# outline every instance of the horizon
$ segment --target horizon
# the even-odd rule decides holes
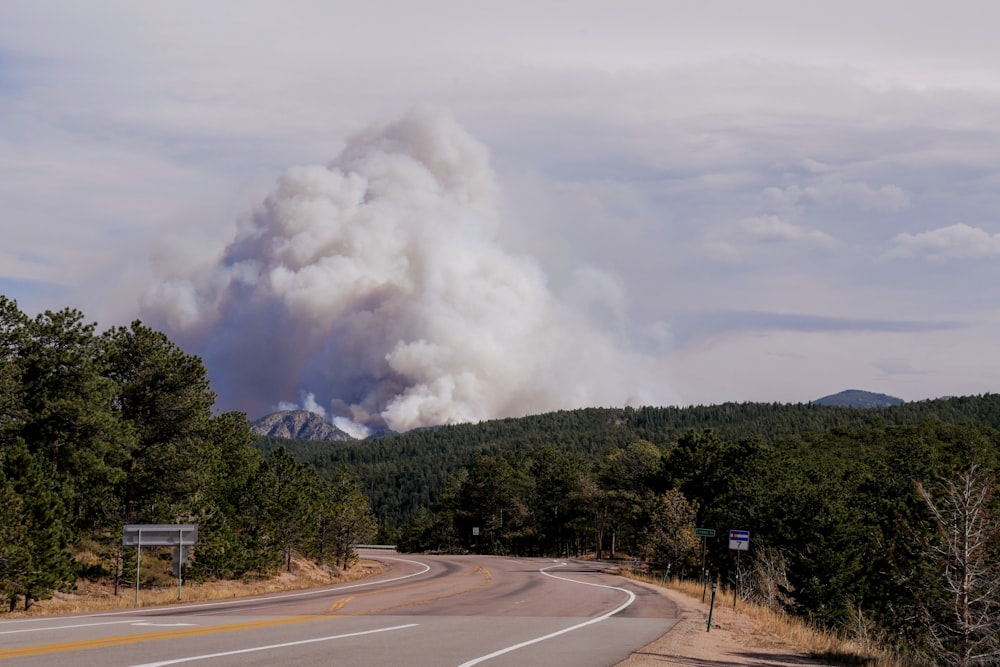
[[[356,439],[364,439],[373,435],[370,431],[361,435],[355,435],[341,427],[353,428],[361,426],[356,424],[338,424],[323,411],[294,405],[286,405],[256,417],[248,417],[249,421],[255,425],[271,416],[293,413],[306,413],[318,417],[325,423]],[[777,402],[780,405],[800,405],[815,404],[822,400],[852,393],[857,393],[900,401],[900,404],[960,398],[965,396],[940,396],[908,401],[887,394],[857,389],[847,389],[807,401]],[[744,404],[749,403],[772,404],[776,402],[739,401],[724,401],[720,403],[690,405],[651,405],[629,406],[581,406],[570,410],[617,410],[651,408],[653,409],[670,408],[682,410],[693,408],[716,407],[730,403]],[[510,418],[526,418],[546,415],[558,411],[548,411],[511,417],[502,417],[487,419],[480,421],[497,421]],[[416,430],[474,423],[475,422],[452,422],[418,427],[410,430]],[[387,429],[393,433],[404,433],[408,431],[398,432]]]

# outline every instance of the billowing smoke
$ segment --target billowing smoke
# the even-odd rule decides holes
[[[495,240],[499,220],[498,189],[487,150],[442,110],[421,105],[391,124],[354,135],[331,165],[293,167],[280,177],[272,193],[247,217],[217,263],[194,275],[168,279],[146,294],[143,315],[204,358],[223,407],[244,410],[253,417],[295,400],[333,419],[403,431],[414,427],[537,413],[555,409],[661,400],[666,382],[651,359],[622,350],[618,318],[621,295],[607,275],[586,269],[571,298],[559,299],[548,289],[546,277],[533,260],[505,252]]]

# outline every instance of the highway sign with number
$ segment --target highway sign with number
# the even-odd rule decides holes
[[[729,530],[729,550],[747,551],[749,544],[749,531],[741,530]]]

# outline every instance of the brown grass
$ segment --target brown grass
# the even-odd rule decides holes
[[[904,667],[911,663],[887,648],[878,641],[870,627],[860,621],[854,637],[845,637],[832,632],[815,628],[802,619],[736,598],[735,611],[752,619],[761,634],[772,637],[812,657],[835,664],[850,665],[863,665],[871,667]],[[688,580],[666,579],[666,586],[700,601],[703,593],[703,586],[700,582]],[[715,598],[715,606],[724,605],[729,609],[733,609],[733,590],[721,586]],[[635,576],[623,570],[623,575],[659,585],[661,579],[645,576]],[[706,594],[706,604],[710,599],[710,588]]]
[[[361,560],[346,571],[338,571],[326,566],[320,566],[308,559],[294,558],[291,572],[283,571],[271,578],[238,581],[230,580],[209,581],[198,583],[183,583],[181,590],[182,602],[206,601],[226,599],[322,586],[360,579],[383,571],[380,563]],[[12,618],[85,613],[135,608],[135,588],[120,588],[115,596],[112,582],[80,580],[75,591],[68,593],[56,592],[51,599],[34,602],[27,613],[22,609],[0,614],[1,618]],[[178,592],[175,579],[173,584],[150,588],[142,588],[139,593],[139,607],[178,604]]]

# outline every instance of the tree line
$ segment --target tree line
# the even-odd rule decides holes
[[[1000,432],[986,425],[932,420],[913,425],[881,425],[784,436],[770,441],[755,437],[727,441],[712,430],[689,431],[664,446],[641,440],[597,457],[568,453],[548,445],[497,455],[480,454],[448,477],[436,504],[420,509],[400,531],[399,547],[405,550],[552,556],[595,554],[597,558],[629,558],[647,562],[655,571],[702,580],[702,539],[709,579],[731,586],[740,595],[812,620],[817,625],[846,632],[862,628],[878,634],[910,656],[923,656],[928,664],[995,664],[1000,657],[1000,511],[994,492],[1000,456]],[[749,530],[752,547],[746,554],[729,549],[728,530]],[[696,536],[696,527],[716,530],[714,539]]]
[[[374,535],[374,517],[358,480],[343,468],[321,475],[280,448],[266,457],[253,446],[256,440],[243,413],[213,413],[214,397],[201,359],[184,352],[163,334],[138,322],[100,332],[75,309],[48,311],[32,318],[20,311],[14,301],[0,295],[0,505],[0,603],[12,609],[21,601],[26,608],[57,590],[71,588],[80,576],[113,577],[117,583],[134,571],[134,549],[121,549],[124,524],[198,523],[200,540],[187,575],[191,578],[265,576],[290,563],[292,550],[343,566],[353,557],[352,545]],[[157,573],[147,572],[142,583],[154,582]]]
[[[710,429],[719,437],[730,442],[756,438],[770,442],[807,433],[823,433],[838,429],[862,429],[870,427],[916,425],[932,419],[954,424],[972,423],[1000,428],[1000,393],[913,402],[891,407],[859,410],[813,404],[737,403],[688,407],[587,408],[469,424],[457,424],[360,441],[331,443],[262,437],[256,446],[266,453],[282,446],[300,461],[314,465],[326,477],[345,465],[358,477],[379,521],[380,541],[393,543],[398,528],[408,523],[420,508],[436,505],[449,475],[470,463],[475,454],[498,456],[546,445],[587,458],[598,458],[642,439],[665,448],[688,432]]]

